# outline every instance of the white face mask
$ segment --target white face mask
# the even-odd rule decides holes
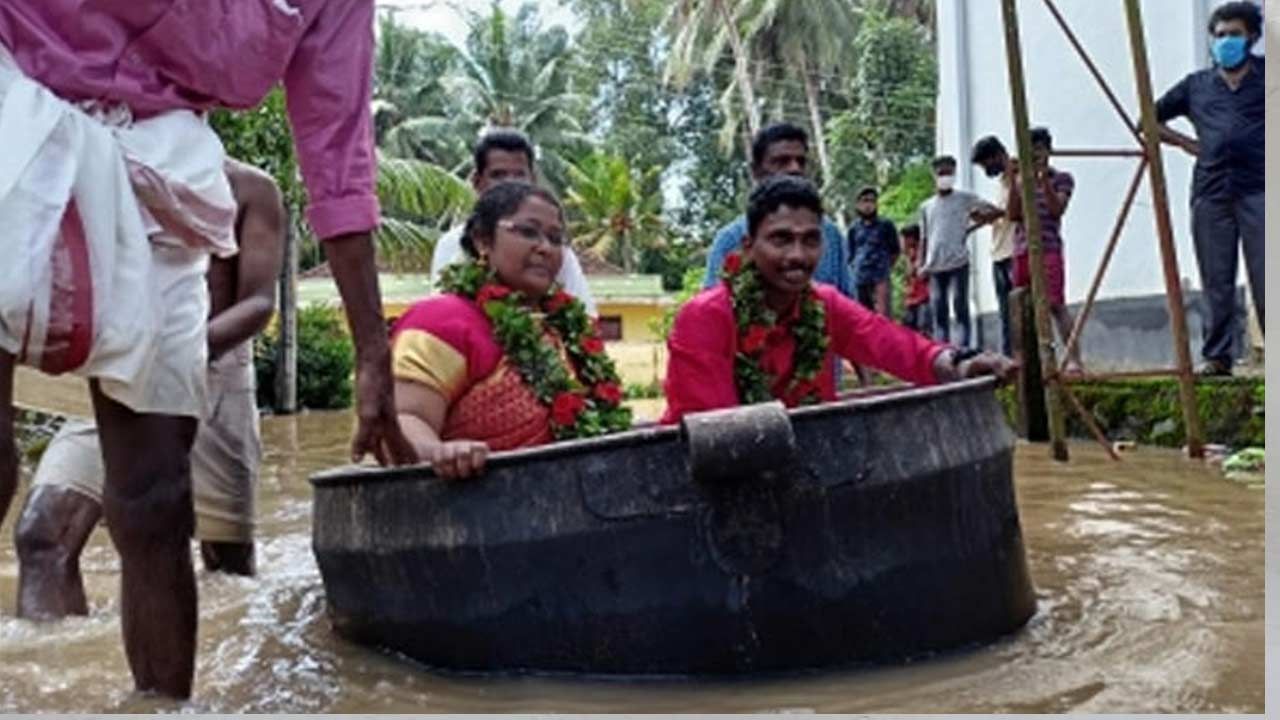
[[[949,175],[945,176],[936,176],[936,185],[939,190],[946,191],[952,190],[955,185],[955,176]]]

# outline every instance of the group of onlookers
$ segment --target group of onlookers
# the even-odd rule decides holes
[[[1240,328],[1236,283],[1242,248],[1252,300],[1260,325],[1264,324],[1264,256],[1265,62],[1250,52],[1262,35],[1262,14],[1256,3],[1240,0],[1219,5],[1208,22],[1214,66],[1191,73],[1164,94],[1155,105],[1163,141],[1181,148],[1196,158],[1191,199],[1193,245],[1204,297],[1203,376],[1230,375],[1238,351],[1234,344]],[[1028,242],[1018,175],[1020,166],[997,137],[987,135],[974,145],[969,159],[989,177],[1000,181],[1000,195],[993,204],[955,186],[956,159],[945,155],[933,160],[936,193],[921,205],[918,223],[902,228],[901,243],[892,223],[876,215],[877,189],[863,188],[854,200],[858,215],[847,235],[857,297],[866,306],[886,315],[890,307],[890,270],[901,254],[908,270],[902,322],[947,342],[952,338],[952,315],[959,327],[958,345],[969,346],[973,338],[969,299],[970,250],[967,240],[976,229],[990,224],[992,274],[1001,328],[1000,349],[1011,354],[1008,293],[1030,283]],[[1066,344],[1073,325],[1065,300],[1065,268],[1062,225],[1075,185],[1072,175],[1049,164],[1054,142],[1048,129],[1040,126],[1030,132],[1036,211],[1039,215],[1047,296],[1053,320],[1062,343]],[[1195,128],[1195,139],[1166,125],[1178,117],[1186,117]],[[1067,373],[1083,372],[1078,343],[1064,365]]]

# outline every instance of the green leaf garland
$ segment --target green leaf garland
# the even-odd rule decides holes
[[[732,307],[738,330],[738,350],[734,359],[734,377],[741,404],[753,404],[775,400],[771,390],[776,378],[762,369],[760,362],[767,348],[779,333],[791,332],[795,340],[792,377],[780,398],[788,407],[822,402],[817,377],[823,368],[829,343],[825,318],[825,307],[810,287],[801,298],[798,317],[791,323],[780,323],[777,314],[765,305],[764,286],[753,264],[734,252],[727,257],[721,276],[729,291]]]
[[[440,286],[442,290],[465,297],[475,302],[490,321],[494,337],[510,363],[538,400],[551,410],[551,429],[556,440],[597,436],[629,429],[632,423],[631,410],[621,405],[622,393],[620,380],[613,362],[604,351],[604,343],[581,302],[554,284],[537,303],[537,312],[526,305],[524,296],[500,283],[493,272],[475,260],[450,265],[441,273]],[[543,328],[557,335],[572,366],[567,368],[561,355],[552,344],[545,341]]]

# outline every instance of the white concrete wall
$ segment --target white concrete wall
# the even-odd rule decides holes
[[[986,134],[996,134],[1016,153],[1000,6],[995,0],[941,0],[938,5],[940,79],[937,140],[939,152],[957,155],[963,165],[958,184],[989,198],[997,197],[997,184],[967,162],[972,143]],[[1041,0],[1019,1],[1021,37],[1032,125],[1049,125],[1057,148],[1133,148],[1135,142]],[[1138,161],[1130,158],[1057,158],[1053,164],[1076,177],[1076,192],[1064,222],[1068,303],[1084,300]],[[1157,97],[1188,73],[1209,64],[1205,23],[1211,8],[1222,0],[1144,0],[1143,9],[1153,84]],[[1138,122],[1137,100],[1124,11],[1120,0],[1058,0],[1058,7],[1118,97]],[[1164,293],[1149,186],[1144,181],[1101,289],[1100,298]],[[1199,286],[1190,237],[1189,194],[1193,162],[1180,151],[1169,149],[1164,156],[1181,275],[1192,288]],[[974,241],[974,303],[979,313],[992,312],[996,307],[990,274],[989,232],[983,231]]]

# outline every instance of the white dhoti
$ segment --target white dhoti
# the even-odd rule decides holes
[[[209,368],[209,414],[201,421],[191,452],[192,495],[196,521],[195,537],[201,541],[247,543],[252,541],[254,532],[255,497],[261,454],[259,422],[256,405],[251,343],[245,343],[217,360]],[[106,479],[96,426],[90,423],[69,420],[53,438],[40,460],[32,481],[32,487],[49,486],[64,487],[101,503]]]
[[[86,108],[64,101],[20,71],[0,45],[0,349],[48,373],[70,372],[99,379],[104,394],[136,411],[201,417],[206,414],[205,380],[208,297],[204,278],[210,254],[234,255],[235,202],[225,175],[222,143],[198,114],[182,109],[135,122],[123,106]]]

